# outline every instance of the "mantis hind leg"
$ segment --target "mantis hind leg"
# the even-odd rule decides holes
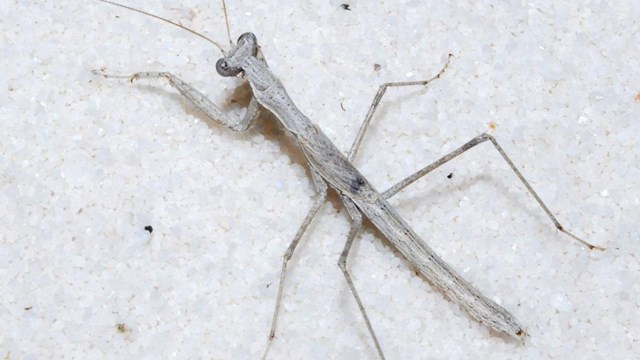
[[[356,289],[350,273],[347,267],[347,260],[354,240],[361,227],[362,221],[362,215],[353,202],[349,199],[341,195],[341,198],[352,220],[351,227],[342,252],[339,258],[338,265],[342,271],[345,277],[351,292],[352,293],[364,320],[375,346],[380,359],[384,360],[385,358],[377,337],[367,314],[364,306]]]

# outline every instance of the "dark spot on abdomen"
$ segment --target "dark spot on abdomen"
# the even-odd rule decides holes
[[[366,184],[365,180],[362,176],[358,175],[357,175],[355,179],[352,180],[350,186],[350,190],[352,193],[356,193],[357,192]]]

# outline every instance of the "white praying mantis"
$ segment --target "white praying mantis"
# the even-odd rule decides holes
[[[589,249],[602,249],[577,237],[562,226],[510,159],[492,135],[485,133],[477,136],[455,150],[384,191],[379,193],[352,163],[381,99],[389,87],[412,86],[425,86],[442,75],[448,66],[451,55],[442,69],[430,79],[420,81],[385,83],[380,87],[350,150],[346,155],[332,143],[328,137],[296,107],[288,95],[284,86],[269,68],[253,33],[243,33],[227,52],[219,45],[205,36],[174,22],[128,6],[105,0],[97,0],[153,17],[179,27],[205,39],[219,48],[223,54],[216,64],[217,73],[224,77],[241,76],[248,81],[252,91],[252,96],[243,118],[227,115],[203,94],[190,85],[169,72],[141,72],[126,76],[101,74],[106,77],[127,78],[131,80],[164,78],[200,111],[206,116],[221,125],[237,132],[248,130],[264,109],[272,113],[293,137],[306,158],[309,170],[318,195],[283,257],[277,297],[266,348],[263,354],[263,359],[267,357],[271,345],[275,338],[278,316],[281,305],[288,263],[309,225],[326,199],[328,188],[335,189],[352,219],[350,230],[338,262],[367,327],[379,357],[384,360],[384,353],[348,269],[347,261],[353,242],[361,227],[362,221],[365,216],[413,266],[438,289],[479,321],[494,330],[506,334],[521,341],[527,336],[523,326],[505,309],[486,297],[462,277],[429,247],[400,216],[387,200],[423,176],[475,146],[488,141],[492,144],[551,220],[556,228]],[[223,5],[226,19],[226,7],[223,0]]]

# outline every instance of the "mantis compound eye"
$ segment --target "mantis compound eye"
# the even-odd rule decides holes
[[[217,61],[216,66],[216,70],[220,76],[231,77],[235,76],[241,72],[243,70],[240,68],[231,66],[225,58],[222,58]]]
[[[256,48],[257,46],[257,41],[256,37],[253,33],[249,32],[242,34],[238,39],[238,45],[248,43],[252,48]]]

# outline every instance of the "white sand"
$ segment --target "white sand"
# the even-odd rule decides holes
[[[640,2],[620,1],[586,6],[523,3],[514,7],[473,1],[460,5],[421,1],[351,2],[351,12],[340,8],[341,1],[275,2],[228,1],[233,38],[245,31],[255,31],[270,65],[301,110],[322,127],[340,148],[347,150],[379,85],[385,81],[416,80],[434,75],[450,52],[455,56],[446,74],[428,89],[390,89],[356,164],[380,191],[496,124],[492,132],[565,227],[608,250],[590,253],[557,231],[492,148],[486,144],[447,165],[391,200],[425,241],[482,291],[514,313],[531,335],[523,347],[488,330],[414,274],[408,264],[370,229],[359,239],[351,257],[353,273],[388,359],[632,359],[640,354],[639,288],[640,194],[640,46],[638,41]],[[238,80],[219,78],[213,67],[220,53],[200,39],[155,20],[96,2],[8,1],[0,5],[0,261],[0,359],[257,359],[263,350],[273,308],[281,258],[315,194],[301,156],[278,126],[262,120],[251,131],[239,135],[207,121],[162,81],[134,83],[92,77],[91,68],[126,74],[138,70],[170,70],[209,94],[219,104],[229,103]],[[279,331],[269,359],[376,359],[375,350],[336,263],[348,229],[347,214],[336,201],[325,205],[291,264]],[[166,16],[227,43],[218,1],[165,1],[135,1],[135,6]]]

